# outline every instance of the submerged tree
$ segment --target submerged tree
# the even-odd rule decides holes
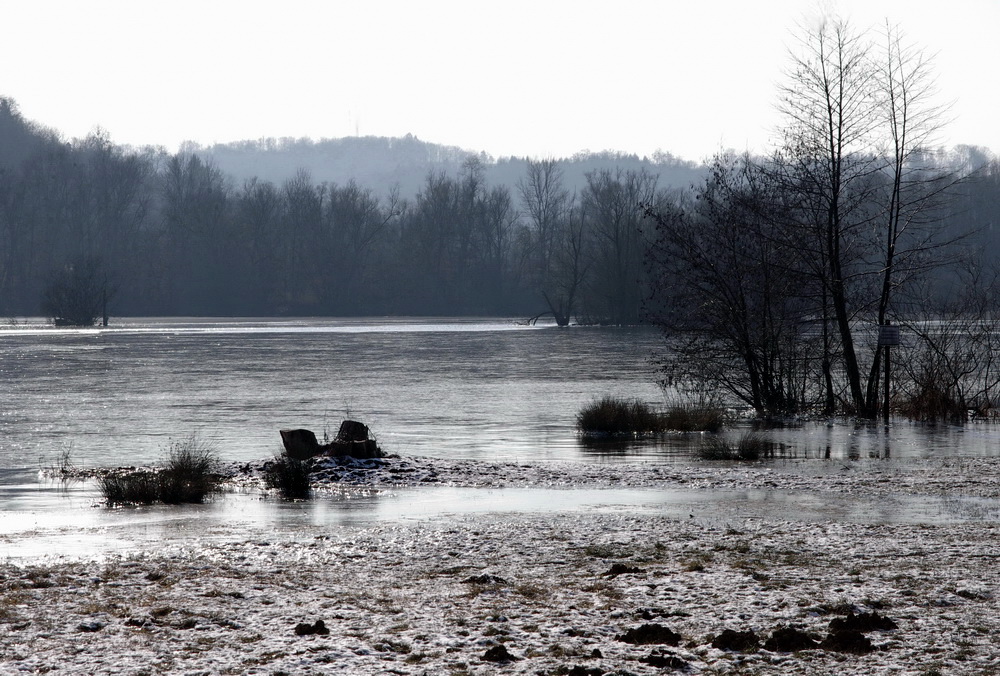
[[[51,318],[56,325],[71,326],[93,326],[99,317],[103,317],[105,326],[107,322],[107,306],[115,291],[108,271],[102,260],[97,256],[77,258],[56,271],[44,289],[41,303],[42,311]]]
[[[673,387],[703,391],[722,390],[765,416],[797,410],[807,398],[810,365],[817,349],[815,338],[801,335],[801,328],[812,307],[809,298],[810,281],[794,249],[787,246],[783,229],[789,215],[779,187],[749,156],[717,158],[711,173],[694,201],[683,202],[668,210],[648,207],[646,212],[656,223],[655,237],[647,258],[653,293],[646,309],[652,320],[662,327],[668,340],[669,356],[664,360],[666,382]]]

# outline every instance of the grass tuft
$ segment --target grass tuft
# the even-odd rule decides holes
[[[663,416],[664,426],[667,430],[683,432],[717,432],[722,429],[725,419],[725,410],[717,406],[697,404],[685,404],[681,403],[669,406]]]
[[[210,495],[218,491],[219,479],[217,472],[218,458],[213,444],[199,440],[195,434],[184,441],[171,444],[166,468],[159,472],[160,486],[160,500],[167,504],[201,503]]]
[[[171,444],[165,468],[158,470],[142,470],[124,473],[111,471],[101,476],[98,481],[98,486],[108,506],[127,505],[150,505],[160,501],[166,504],[201,503],[209,496],[219,490],[220,478],[217,472],[218,459],[214,446],[192,435],[187,440]]]
[[[307,461],[294,458],[284,455],[280,455],[266,465],[264,472],[265,485],[273,489],[277,489],[282,497],[286,499],[307,499],[310,494],[310,479],[309,465]]]
[[[664,432],[663,418],[647,404],[638,400],[630,400],[609,396],[605,397],[584,407],[577,415],[577,428],[585,434],[600,435],[645,435]]]
[[[137,471],[124,474],[115,472],[105,474],[98,479],[98,486],[104,499],[109,506],[132,505],[151,505],[159,500],[159,482],[157,472],[151,471]]]

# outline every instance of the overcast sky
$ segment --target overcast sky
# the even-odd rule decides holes
[[[186,139],[203,144],[269,137],[334,138],[353,135],[400,136],[411,133],[423,140],[506,156],[565,157],[582,150],[616,150],[645,154],[661,149],[697,161],[725,148],[763,150],[774,136],[776,91],[798,23],[821,6],[798,0],[504,0],[196,1],[0,0],[0,95],[14,98],[25,116],[74,138],[103,127],[116,143],[163,146],[173,152]],[[825,4],[862,27],[899,23],[910,40],[934,54],[939,89],[954,105],[943,143],[984,145],[1000,153],[1000,0],[842,0]]]

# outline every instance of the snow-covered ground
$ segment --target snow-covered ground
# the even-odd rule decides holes
[[[688,673],[823,674],[1000,674],[998,523],[993,503],[1000,495],[1000,463],[992,458],[927,461],[789,462],[742,465],[615,464],[599,463],[492,464],[419,458],[392,458],[364,463],[327,463],[314,473],[319,493],[348,485],[378,488],[428,485],[538,487],[558,491],[597,487],[695,491],[751,490],[801,496],[797,503],[756,501],[752,509],[710,515],[617,510],[476,513],[331,528],[323,525],[277,530],[272,535],[229,533],[229,539],[176,540],[152,550],[81,560],[16,561],[0,565],[0,673],[187,674],[653,674],[685,669]],[[788,505],[904,500],[966,501],[950,520],[912,518],[889,524],[851,512],[824,519],[821,508],[790,512]],[[892,620],[897,629],[864,629],[872,649],[857,634],[831,634],[830,623],[852,612]],[[791,626],[825,644],[796,652],[766,642],[778,630]],[[748,652],[712,646],[725,629],[753,633],[760,645]],[[234,467],[233,486],[256,486],[259,466]],[[845,641],[862,653],[843,652]],[[654,642],[636,645],[636,634]]]

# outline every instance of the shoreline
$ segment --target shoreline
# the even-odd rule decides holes
[[[685,663],[683,673],[834,674],[996,673],[1000,662],[993,638],[1000,630],[996,542],[1000,526],[992,511],[971,522],[890,524],[804,519],[764,506],[761,510],[720,520],[594,509],[579,512],[458,514],[445,518],[387,521],[354,526],[304,525],[267,534],[228,532],[226,543],[197,538],[97,561],[0,563],[0,672],[23,673],[69,668],[79,673],[324,674],[488,674],[654,674]],[[668,488],[708,491],[737,486],[850,499],[894,495],[998,497],[1000,476],[994,459],[955,459],[898,463],[863,462],[845,470],[834,464],[631,466],[578,463],[483,463],[402,457],[366,472],[347,464],[326,470],[356,477],[338,485],[377,487],[394,475],[397,486],[459,485]],[[796,652],[759,648],[747,653],[712,646],[723,630],[752,631],[762,644],[776,629],[791,626],[823,640],[832,620],[849,612],[882,614],[899,628],[865,632],[874,649],[863,655],[816,647]],[[618,639],[645,625],[660,625],[681,636],[676,644],[634,644]],[[255,481],[253,468],[241,475],[247,484]],[[506,654],[516,661],[489,661]],[[318,620],[330,633],[316,633]]]

